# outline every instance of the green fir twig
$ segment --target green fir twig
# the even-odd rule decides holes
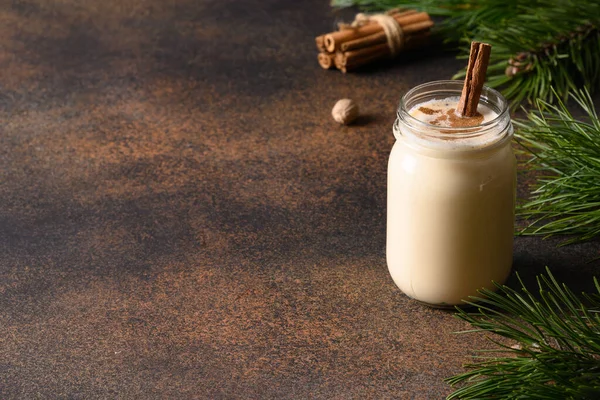
[[[553,103],[556,92],[559,99],[566,99],[575,88],[585,88],[592,93],[600,87],[600,74],[596,73],[600,60],[600,2],[589,0],[542,1],[538,0],[424,0],[419,2],[398,0],[332,0],[332,5],[336,7],[355,5],[370,11],[386,9],[399,6],[415,8],[444,18],[436,29],[447,41],[460,47],[460,57],[468,57],[470,41],[475,40],[492,44],[492,51],[487,76],[489,86],[499,88],[514,106],[526,101],[532,103],[539,99]],[[462,78],[464,71],[456,74],[454,78]]]
[[[546,275],[539,276],[537,280],[539,292],[536,296],[526,288],[520,278],[521,290],[515,290],[503,285],[497,285],[498,291],[480,290],[481,297],[472,297],[468,303],[478,308],[474,313],[459,308],[457,316],[472,325],[476,331],[496,334],[505,338],[514,345],[504,344],[492,339],[496,346],[497,356],[481,356],[481,361],[466,365],[467,372],[446,379],[447,383],[457,388],[447,399],[600,399],[600,284],[594,279],[598,294],[577,296],[564,284],[559,284],[547,268]]]
[[[527,235],[542,235],[567,234],[572,235],[564,244],[591,239],[600,234],[600,123],[592,99],[587,91],[577,91],[571,95],[586,115],[585,119],[578,119],[574,117],[563,102],[559,100],[555,106],[541,100],[537,101],[537,110],[528,112],[526,120],[518,120],[514,122],[517,128],[516,139],[530,157],[529,163],[530,169],[536,171],[531,189],[531,198],[519,206],[518,215],[526,221],[527,225],[520,233]]]

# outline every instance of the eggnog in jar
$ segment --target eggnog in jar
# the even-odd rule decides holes
[[[495,289],[494,283],[504,283],[511,271],[516,187],[516,161],[511,147],[512,129],[506,101],[499,93],[484,86],[475,118],[462,118],[454,113],[463,84],[456,81],[439,81],[425,84],[412,89],[402,99],[394,129],[396,141],[391,152],[388,165],[387,262],[391,276],[399,288],[410,297],[431,305],[446,306],[459,304],[482,288]]]

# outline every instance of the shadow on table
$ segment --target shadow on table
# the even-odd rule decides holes
[[[600,243],[599,239],[587,242],[565,246],[559,246],[565,239],[558,237],[544,240],[538,237],[517,237],[515,243],[513,271],[506,285],[519,290],[521,286],[518,276],[527,288],[534,293],[538,291],[537,277],[541,275],[547,275],[547,268],[559,283],[565,283],[576,295],[583,292],[595,294],[594,277],[600,277],[599,267],[600,263],[599,255]]]

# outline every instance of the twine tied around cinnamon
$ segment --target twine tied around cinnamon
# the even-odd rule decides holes
[[[350,24],[339,23],[339,29],[342,30],[359,28],[371,22],[376,22],[382,27],[387,39],[387,44],[390,50],[391,56],[393,57],[401,51],[404,45],[405,36],[402,27],[395,18],[388,14],[372,14],[370,15],[362,13],[358,13],[355,17],[354,21]]]

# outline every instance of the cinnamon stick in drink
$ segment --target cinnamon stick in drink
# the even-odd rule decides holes
[[[457,113],[464,117],[473,117],[477,112],[477,108],[484,83],[491,50],[491,46],[489,44],[473,41],[471,45],[469,60],[462,93],[456,109]]]

